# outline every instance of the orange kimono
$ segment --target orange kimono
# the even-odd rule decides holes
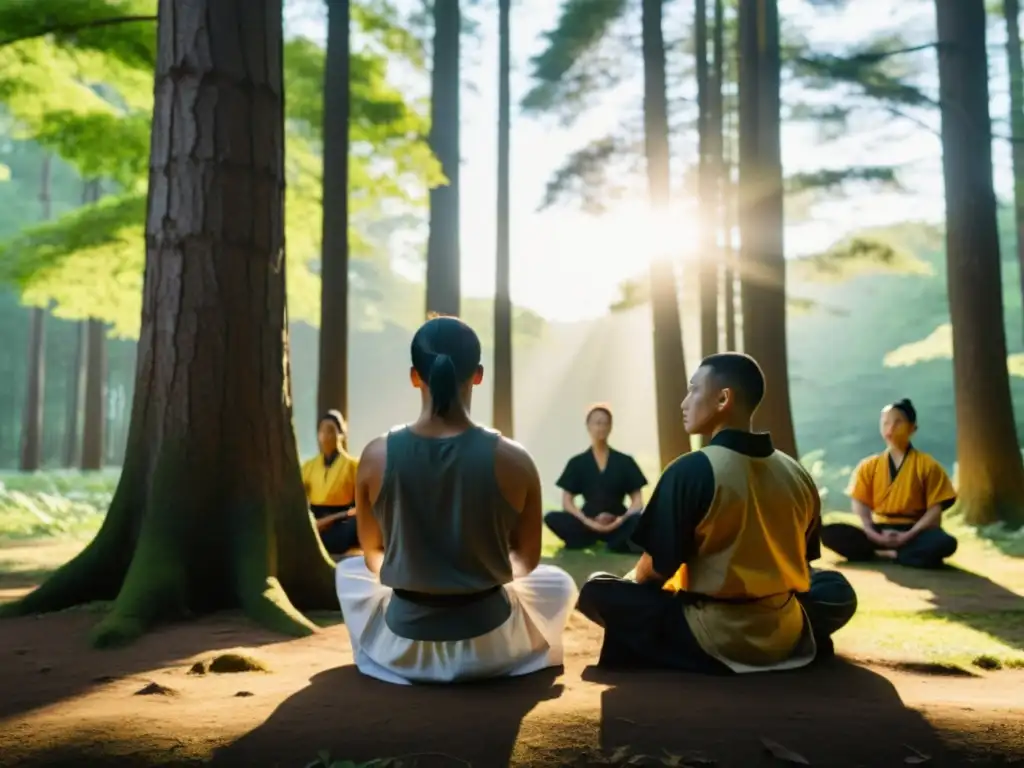
[[[864,459],[853,473],[846,492],[849,497],[864,504],[871,509],[873,522],[877,525],[912,525],[929,509],[937,505],[948,506],[956,500],[956,492],[944,468],[932,457],[911,447],[907,451],[902,464],[893,476],[891,472],[889,451]]]

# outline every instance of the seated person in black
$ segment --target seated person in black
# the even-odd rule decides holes
[[[592,447],[570,459],[557,482],[563,493],[563,510],[549,512],[544,516],[547,527],[561,539],[566,549],[583,549],[603,540],[612,552],[636,552],[630,540],[643,508],[642,489],[648,482],[634,459],[629,455],[615,450],[607,444],[612,425],[612,414],[608,404],[593,405],[587,412],[586,423]],[[583,496],[582,509],[576,503],[576,496]],[[622,501],[627,496],[631,499],[628,508]]]

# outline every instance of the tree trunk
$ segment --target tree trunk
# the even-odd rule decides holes
[[[947,287],[953,332],[953,360],[959,470],[959,507],[972,524],[986,524],[1001,520],[1016,524],[1024,523],[1024,472],[1016,430],[1009,384],[1001,282],[1001,266],[993,176],[986,43],[986,12],[983,0],[936,0],[944,181],[946,200]]]
[[[28,342],[28,359],[26,392],[24,404],[19,469],[24,472],[32,472],[40,470],[42,457],[43,400],[45,372],[45,333],[46,309],[34,306],[30,311],[30,326]]]
[[[319,339],[318,416],[333,408],[348,416],[348,182],[350,85],[349,80],[350,34],[350,0],[329,0],[326,65],[324,82],[323,169],[323,212],[321,272],[321,317]]]
[[[46,308],[33,307],[31,311],[26,389],[20,451],[20,470],[27,472],[40,470],[42,461],[42,439],[44,415],[45,347]],[[47,154],[42,159],[39,198],[41,206],[41,219],[45,221],[51,219],[51,176],[52,157]]]
[[[1006,25],[1009,87],[1012,168],[1014,183],[1014,197],[1015,229],[1022,295],[1024,295],[1024,63],[1022,59],[1019,20],[1019,0],[1004,0],[1003,8]]]
[[[706,0],[695,0],[695,40],[698,117],[698,212],[700,224],[698,249],[701,358],[718,352],[718,255],[714,241],[717,204],[715,199],[716,177],[713,101],[707,54],[708,29]]]
[[[679,313],[679,301],[673,264],[668,254],[657,254],[652,261],[650,271],[653,320],[653,340],[656,387],[656,418],[658,433],[660,463],[663,467],[690,448],[689,439],[683,428],[680,407],[688,386]],[[652,209],[659,216],[666,217],[670,203],[670,157],[669,153],[665,50],[662,26],[663,0],[642,0],[642,40],[644,67],[644,133],[649,197]]]
[[[780,69],[778,0],[740,0],[740,150],[742,281],[744,351],[758,360],[767,381],[765,397],[755,416],[756,429],[771,432],[776,449],[798,458],[789,394],[786,328],[786,274],[783,237],[784,224],[780,132]]]
[[[512,360],[512,307],[510,293],[510,12],[511,0],[499,0],[499,90],[497,227],[496,278],[494,305],[493,423],[495,428],[510,438],[514,436]]]
[[[239,608],[263,624],[298,636],[316,630],[295,608],[337,608],[332,564],[315,533],[300,479],[292,419],[286,315],[283,216],[285,178],[282,73],[282,6],[279,0],[160,0],[143,305],[131,422],[122,476],[101,530],[84,551],[23,600],[0,608],[5,615],[58,610],[83,602],[114,599],[112,610],[93,632],[94,644],[109,645],[131,640],[155,622],[225,608]]]
[[[75,357],[69,374],[67,411],[65,427],[64,465],[69,468],[78,467],[80,462],[79,419],[84,397],[87,367],[86,359],[87,355],[88,334],[87,323],[80,320],[76,325],[77,335]]]
[[[461,16],[459,0],[435,0],[433,7],[434,22],[431,117],[429,144],[440,164],[448,183],[431,189],[426,274],[426,312],[458,316],[460,309],[460,229],[459,176],[460,154],[460,44]]]
[[[724,152],[724,40],[724,0],[714,0],[713,14],[712,69],[708,107],[709,114],[708,127],[712,202],[705,220],[714,234],[714,290],[717,297],[721,280],[722,301],[724,313],[725,338],[723,339],[718,326],[719,315],[717,303],[714,307],[715,336],[716,352],[718,343],[725,342],[728,350],[728,327],[730,322],[732,294],[728,258],[729,230],[727,224],[726,199],[727,169]],[[710,222],[717,223],[712,228]]]
[[[93,318],[88,321],[87,355],[84,418],[82,434],[81,469],[85,471],[97,471],[102,469],[105,463],[106,401],[107,361],[106,330],[105,324],[100,320]]]

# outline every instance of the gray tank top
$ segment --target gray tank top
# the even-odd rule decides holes
[[[402,426],[388,433],[386,466],[381,488],[373,510],[382,532],[385,554],[380,573],[381,582],[395,590],[385,616],[389,628],[401,637],[417,640],[442,641],[469,639],[490,632],[507,620],[511,609],[503,585],[511,581],[510,536],[518,521],[518,514],[501,494],[494,471],[498,432],[475,426],[454,437],[425,438]]]

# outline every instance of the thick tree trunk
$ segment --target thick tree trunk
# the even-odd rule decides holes
[[[715,243],[717,202],[715,198],[716,178],[713,101],[712,88],[707,55],[708,30],[706,0],[696,0],[694,24],[698,105],[698,207],[700,240],[698,247],[700,324],[701,334],[700,356],[705,357],[718,351],[718,271],[719,259]]]
[[[1001,267],[993,176],[986,43],[986,13],[983,0],[936,0],[944,177],[946,210],[947,287],[953,332],[953,361],[957,424],[957,450],[959,465],[959,506],[970,523],[985,524],[1001,520],[1015,524],[1024,523],[1024,475],[1009,386],[1001,281]]]
[[[265,625],[293,634],[308,634],[316,628],[294,608],[337,608],[331,562],[316,536],[301,484],[292,421],[288,358],[283,220],[284,140],[282,77],[282,8],[280,0],[160,0],[144,291],[134,401],[122,477],[101,530],[84,551],[23,600],[0,608],[5,615],[50,611],[98,599],[114,599],[113,608],[93,633],[96,645],[129,641],[155,622],[236,606]]]
[[[323,153],[323,209],[321,275],[321,317],[319,339],[318,415],[336,408],[348,417],[348,275],[349,265],[348,242],[348,176],[350,88],[349,75],[350,40],[350,0],[328,0],[328,20],[327,47],[324,84]]]
[[[42,437],[44,416],[45,344],[46,309],[39,307],[31,308],[26,389],[24,405],[19,467],[21,471],[38,471],[42,462]],[[52,157],[46,154],[42,160],[39,197],[41,208],[41,220],[51,219],[51,187]]]
[[[679,311],[679,302],[673,262],[668,254],[657,254],[652,261],[650,271],[653,320],[653,339],[656,388],[656,420],[658,432],[660,462],[663,467],[690,448],[689,439],[683,428],[680,407],[688,386]],[[649,198],[652,209],[658,216],[666,216],[670,203],[670,157],[669,153],[665,50],[662,26],[663,0],[642,0],[642,40],[644,67],[644,129]]]
[[[1011,137],[1012,169],[1014,181],[1014,194],[1015,228],[1022,295],[1024,295],[1024,63],[1022,59],[1019,19],[1020,9],[1019,0],[1004,0],[1003,6],[1007,37],[1007,54],[1009,78],[1009,98]]]
[[[88,330],[86,321],[79,321],[76,325],[77,336],[75,356],[69,373],[67,411],[65,422],[64,466],[68,468],[78,467],[80,462],[80,448],[79,435],[80,413],[83,403],[87,369],[87,361]]]
[[[459,0],[435,0],[432,7],[434,21],[431,118],[429,144],[441,166],[448,183],[431,189],[426,274],[426,312],[458,316],[460,309],[460,205],[459,198],[460,132],[460,46],[461,14]]]
[[[742,290],[744,350],[760,363],[766,378],[765,398],[754,416],[756,429],[771,432],[776,449],[798,458],[789,396],[786,313],[786,274],[783,237],[784,224],[780,132],[780,69],[778,0],[740,0],[740,125],[741,241],[743,268]]]
[[[82,435],[81,469],[87,471],[97,471],[103,468],[105,459],[107,356],[106,333],[105,323],[97,319],[90,319],[87,324],[87,354],[84,417]]]
[[[496,281],[494,304],[494,338],[493,421],[495,428],[508,437],[514,435],[512,359],[512,307],[510,293],[510,12],[511,0],[499,0],[499,94],[497,224]]]

